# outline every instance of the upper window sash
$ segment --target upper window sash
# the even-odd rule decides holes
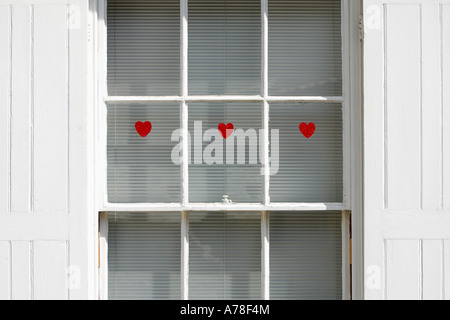
[[[261,203],[226,204],[222,203],[200,203],[194,204],[189,201],[189,167],[188,154],[184,152],[180,169],[181,197],[180,202],[168,203],[139,203],[121,204],[109,202],[106,198],[103,202],[103,210],[108,211],[183,211],[200,210],[259,211],[298,211],[315,210],[319,211],[328,210],[344,210],[349,209],[347,193],[349,189],[348,168],[347,162],[348,158],[345,154],[348,150],[349,130],[343,126],[344,156],[343,201],[335,203],[271,203],[270,198],[269,137],[270,127],[269,119],[271,103],[341,103],[344,117],[344,124],[348,119],[348,104],[347,91],[348,75],[343,65],[343,94],[336,96],[269,96],[269,37],[268,0],[261,0],[261,50],[262,54],[261,69],[261,95],[200,95],[190,96],[188,90],[188,31],[189,27],[188,6],[188,0],[180,0],[180,95],[154,96],[125,96],[105,95],[103,102],[106,107],[112,104],[135,103],[175,102],[180,104],[180,125],[183,145],[187,151],[189,111],[188,104],[196,102],[260,102],[262,106],[262,128],[264,132],[262,147],[264,156],[263,197]],[[345,23],[342,23],[343,59],[347,56],[348,39],[345,35],[346,30]],[[348,5],[348,0],[342,0],[342,21],[346,21]],[[106,45],[101,48],[106,57]],[[106,36],[105,28],[102,35]],[[106,181],[106,175],[102,181]],[[103,82],[106,87],[106,81]]]

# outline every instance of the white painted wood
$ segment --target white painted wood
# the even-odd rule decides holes
[[[274,203],[267,205],[256,203],[248,203],[244,204],[234,203],[230,204],[216,203],[191,203],[187,205],[182,205],[177,203],[173,204],[155,203],[149,204],[145,203],[125,204],[106,204],[103,208],[104,211],[131,212],[147,212],[151,211],[158,212],[162,211],[166,212],[175,211],[211,211],[215,212],[222,211],[290,211],[321,211],[330,210],[334,211],[349,210],[341,203]]]
[[[32,280],[33,282],[32,273],[32,253],[33,255],[32,247],[32,243],[29,241],[13,241],[12,244],[11,256],[12,282],[12,300],[29,300],[33,298],[32,287]]]
[[[179,96],[107,96],[103,99],[105,103],[136,103],[159,102],[179,102],[183,101],[192,102],[260,102],[266,101],[280,103],[304,103],[308,102],[333,103],[341,103],[344,101],[343,97],[312,96],[266,96],[267,98],[263,96],[237,96],[233,95],[221,96],[209,96],[205,95],[203,96],[189,96],[185,97]]]
[[[270,212],[264,211],[261,214],[261,296],[262,300],[270,300]]]
[[[442,129],[441,80],[441,39],[440,26],[440,8],[438,4],[433,4],[429,5],[425,3],[421,8],[421,38],[422,42],[421,51],[422,58],[421,73],[422,92],[421,109],[421,116],[422,120],[421,127],[422,151],[422,170],[421,174],[422,184],[422,208],[426,210],[442,209]]]
[[[365,283],[364,294],[366,299],[417,299],[444,298],[444,282],[446,278],[446,253],[445,245],[450,237],[449,211],[445,204],[446,148],[445,143],[449,125],[445,118],[445,97],[450,93],[445,84],[445,66],[449,58],[445,56],[445,16],[444,9],[450,5],[448,0],[413,1],[405,0],[363,0],[364,26],[364,160],[364,249]]]
[[[269,149],[270,113],[269,115],[270,106],[268,101],[269,93],[269,49],[268,6],[268,0],[261,0],[261,54],[262,58],[261,65],[261,83],[262,93],[264,100],[262,104],[263,134],[262,153],[263,157],[262,161],[263,167],[263,203],[266,205],[270,204],[270,176]],[[265,291],[263,291],[263,297],[267,297]],[[268,284],[263,284],[263,287],[268,287]],[[263,280],[267,280],[269,278],[263,278]]]
[[[188,0],[182,0],[180,3],[180,16],[181,36],[180,34],[181,42],[181,61],[180,65],[181,79],[181,93],[183,100],[180,105],[180,120],[181,122],[180,127],[182,131],[182,160],[180,168],[181,172],[181,203],[185,204],[189,203],[189,138],[188,140],[189,120],[188,105],[185,100],[188,95],[188,38]]]
[[[181,264],[180,268],[181,272],[181,300],[188,300],[189,298],[189,238],[189,212],[181,212],[181,260],[180,258]]]
[[[95,285],[97,274],[95,258],[97,225],[93,202],[93,165],[94,161],[93,116],[93,103],[87,96],[88,62],[87,1],[79,0],[52,1],[48,0],[0,0],[0,70],[2,74],[0,81],[0,203],[0,297],[19,299],[23,298],[46,299],[82,299],[95,298]]]
[[[99,217],[99,238],[98,261],[98,269],[99,273],[98,277],[99,281],[99,285],[98,296],[100,300],[108,300],[108,213],[101,213]]]
[[[342,77],[343,102],[341,103],[342,117],[343,156],[343,188],[342,192],[343,202],[347,207],[351,201],[351,196],[350,191],[351,185],[350,181],[351,177],[351,172],[350,168],[351,162],[350,160],[351,156],[351,117],[350,119],[351,91],[350,83],[351,77],[351,69],[350,65],[354,61],[350,59],[350,51],[352,48],[350,45],[350,40],[351,34],[350,29],[350,25],[353,20],[350,17],[349,6],[350,8],[349,1],[341,1],[342,29]]]
[[[363,249],[364,238],[363,235],[363,145],[362,138],[363,134],[362,97],[361,42],[360,40],[361,34],[360,28],[362,7],[361,1],[354,1],[348,0],[348,7],[348,23],[349,34],[348,38],[349,66],[349,83],[347,84],[349,97],[348,111],[350,115],[350,139],[349,143],[350,153],[350,168],[349,172],[350,176],[349,197],[351,212],[352,235],[351,252],[352,269],[351,294],[353,300],[360,300],[364,298],[364,272]]]
[[[2,75],[0,78],[0,150],[3,150],[0,154],[0,215],[9,212],[9,141],[10,115],[10,65],[10,43],[11,33],[10,8],[7,6],[0,6],[0,43],[4,44],[0,46],[0,74]]]
[[[34,211],[39,212],[67,212],[68,164],[68,107],[68,60],[67,43],[68,39],[67,12],[66,4],[56,5],[34,5],[34,90],[34,164],[33,168],[34,180],[33,188],[34,194]]]
[[[443,299],[448,300],[450,300],[450,239],[445,239],[443,245],[443,253],[444,257],[443,268],[443,284],[442,282],[443,288]]]
[[[420,284],[420,277],[419,273],[420,269],[419,251],[420,245],[419,240],[386,240],[386,291],[387,299],[394,300],[416,300],[420,298],[419,288]]]
[[[10,300],[11,298],[11,241],[0,241],[0,300]]]
[[[345,98],[341,97],[337,97],[315,96],[310,96],[288,97],[284,97],[268,96],[266,100],[269,102],[284,103],[299,103],[303,102],[305,103],[309,102],[320,103],[343,103]]]
[[[423,288],[422,299],[427,300],[443,300],[443,268],[444,264],[443,257],[443,240],[423,240],[422,245],[423,254],[422,255],[422,284]]]
[[[104,97],[108,97],[107,86],[107,41],[106,18],[106,0],[98,0],[98,4],[95,9],[97,16],[95,27],[93,34],[93,38],[97,40],[93,49],[94,61],[96,65],[94,69],[94,76],[99,88],[95,91],[96,97],[96,132],[97,151],[96,154],[96,177],[98,180],[97,189],[98,197],[97,206],[98,210],[103,210],[104,204],[108,202],[107,185],[107,106]]]
[[[81,28],[69,29],[68,41],[69,51],[69,75],[68,79],[69,95],[68,105],[69,115],[68,131],[69,135],[68,165],[69,171],[68,181],[69,193],[68,205],[69,213],[68,229],[69,233],[68,251],[70,256],[70,265],[78,269],[80,273],[79,286],[69,287],[69,299],[98,299],[98,295],[95,290],[97,281],[96,257],[95,253],[98,249],[98,213],[95,209],[93,170],[95,161],[94,156],[95,149],[94,128],[94,109],[93,101],[88,95],[86,82],[88,73],[87,51],[91,48],[92,34],[90,39],[87,28],[88,2],[83,0],[71,0],[69,5],[79,7],[75,12],[80,12],[79,20]]]
[[[33,79],[32,72],[32,48],[33,8],[29,5],[12,5],[12,46],[11,50],[12,58],[11,112],[10,137],[10,150],[11,154],[10,159],[10,210],[13,212],[27,212],[31,211],[32,184],[31,186],[32,164],[31,158],[32,154],[32,127],[33,123],[32,106],[33,100],[32,83]]]
[[[386,179],[385,183],[386,193],[386,205],[388,209],[415,209],[420,208],[420,129],[420,102],[421,98],[420,71],[420,14],[418,5],[399,5],[393,4],[385,7],[385,55],[384,59],[385,81],[385,144]],[[404,165],[406,160],[409,165]]]
[[[97,89],[97,79],[95,75],[96,57],[95,53],[97,40],[93,37],[95,29],[97,25],[97,0],[92,0],[88,4],[86,21],[82,16],[78,17],[80,28],[75,30],[80,30],[83,22],[86,26],[87,39],[86,72],[87,77],[85,99],[90,101],[87,106],[91,113],[87,115],[88,123],[92,124],[86,126],[87,154],[87,162],[91,164],[86,166],[87,179],[86,180],[87,202],[86,231],[88,235],[86,244],[88,257],[86,267],[93,271],[86,274],[87,288],[88,298],[98,299],[100,282],[98,270],[99,270],[99,250],[98,237],[98,230],[100,230],[100,214],[97,210],[96,202],[99,197],[95,184],[97,180],[95,164],[96,160],[96,126],[94,125],[96,118],[96,102],[98,98]],[[69,286],[69,298],[73,298],[81,299],[87,295],[80,289],[81,295],[75,295]],[[77,42],[83,40],[73,36],[71,37],[69,31],[69,39],[68,44],[70,49]],[[69,94],[69,105],[76,105],[81,102],[80,97],[74,97]],[[73,12],[79,12],[83,8],[79,7]],[[69,13],[72,9],[73,5],[69,5]],[[78,64],[84,62],[81,60],[75,62]],[[98,243],[92,247],[91,243]],[[82,51],[78,54],[83,57]],[[69,64],[69,75],[71,69]],[[76,82],[76,77],[72,81]]]
[[[350,268],[351,256],[350,233],[350,222],[351,220],[350,211],[343,211],[342,214],[341,231],[342,229],[342,291],[342,300],[351,300],[351,291],[350,287],[351,279],[351,272]]]
[[[442,45],[442,99],[443,131],[443,161],[443,205],[445,210],[450,211],[450,90],[447,88],[450,88],[450,4],[446,4],[442,5],[441,19]]]
[[[68,298],[67,274],[68,266],[68,258],[67,243],[64,241],[35,241],[33,245],[34,252],[33,261],[33,272],[34,294],[34,299],[39,300],[62,300]]]
[[[23,240],[30,241],[36,239],[49,239],[62,240],[67,239],[69,233],[68,228],[69,219],[67,215],[41,214],[35,214],[18,213],[14,214],[11,214],[0,217],[0,240],[6,241],[9,240],[15,240],[19,241]]]

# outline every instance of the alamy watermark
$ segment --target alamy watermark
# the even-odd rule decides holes
[[[228,129],[222,131],[215,128],[208,129],[203,132],[203,125],[202,121],[194,121],[194,133],[187,132],[188,142],[188,158],[189,164],[200,165],[204,164],[209,165],[255,165],[260,164],[265,166],[264,147],[264,141],[265,129],[248,129],[244,131],[243,129]],[[279,129],[271,129],[269,139],[269,161],[270,175],[277,175],[279,168]],[[171,155],[172,162],[177,165],[181,165],[183,157],[182,129],[175,129],[171,136],[171,142],[178,142],[172,150]],[[265,168],[261,168],[261,174],[264,175]],[[193,153],[191,151],[193,146]]]

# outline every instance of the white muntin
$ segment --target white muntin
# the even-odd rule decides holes
[[[211,128],[204,131],[202,121],[194,121],[194,131],[193,140],[191,133],[188,131],[188,164],[200,165],[204,164],[209,165],[248,165],[265,164],[263,152],[264,133],[264,129],[255,129],[251,128],[244,131],[243,129],[234,129],[232,133],[228,138],[224,139],[220,132],[217,128]],[[277,175],[279,168],[279,129],[271,129],[270,134],[271,138],[269,159],[270,175]],[[171,136],[171,142],[178,142],[172,150],[171,157],[173,163],[180,166],[182,162],[182,133],[181,129],[175,129]],[[210,142],[204,149],[203,142]],[[264,175],[264,168],[261,168],[261,175]],[[235,150],[238,151],[235,157]],[[224,160],[224,154],[226,155]]]

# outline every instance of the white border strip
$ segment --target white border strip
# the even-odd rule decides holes
[[[108,104],[117,103],[142,103],[165,102],[264,102],[264,101],[276,103],[344,103],[344,97],[338,96],[334,97],[320,96],[269,96],[265,97],[256,95],[257,96],[222,96],[218,95],[214,96],[189,96],[184,96],[108,96],[104,98],[104,102]]]
[[[115,204],[106,204],[103,211],[130,212],[167,212],[190,211],[205,211],[214,212],[227,211],[232,212],[247,211],[288,211],[292,212],[311,211],[337,211],[348,210],[343,203],[273,203],[266,205],[258,203],[233,204],[213,203],[191,203],[186,205],[182,205],[178,203],[141,203],[119,204],[113,203]]]

